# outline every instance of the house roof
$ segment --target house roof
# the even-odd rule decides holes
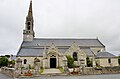
[[[116,56],[108,52],[101,52],[97,54],[96,57],[99,58],[109,58],[116,57]]]
[[[78,44],[76,45],[83,47],[81,46],[86,47],[96,46],[94,47],[98,46],[99,47],[106,47],[97,39],[77,39],[69,38],[71,39],[65,38],[61,39],[63,38],[34,38],[33,41],[23,41],[19,50],[17,54],[17,56],[42,56],[43,54],[43,53],[45,46],[47,47],[52,45],[53,42],[54,44],[54,45],[58,47],[58,51],[62,52],[60,53],[65,53],[66,50],[74,43]],[[86,51],[88,55],[92,55],[92,51],[89,49],[84,49],[85,53]]]

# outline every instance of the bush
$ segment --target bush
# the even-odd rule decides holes
[[[92,67],[93,66],[92,63],[93,63],[89,58],[89,57],[86,58],[87,66],[88,67]]]
[[[32,67],[29,63],[29,69],[32,69]]]
[[[44,70],[44,68],[42,66],[40,69],[40,74],[42,74]]]
[[[2,57],[0,57],[0,67],[7,66],[8,66],[8,58],[4,56]]]
[[[65,57],[67,58],[67,64],[69,68],[73,68],[74,66],[74,59],[69,55]]]

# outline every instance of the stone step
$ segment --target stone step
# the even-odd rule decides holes
[[[43,73],[41,74],[61,74],[61,71],[58,69],[44,69]]]

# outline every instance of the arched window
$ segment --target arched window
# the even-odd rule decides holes
[[[27,62],[27,59],[24,59],[24,64],[28,63]]]
[[[109,63],[111,63],[111,59],[109,57],[108,62]]]
[[[73,56],[74,61],[77,61],[78,60],[77,56],[77,52],[75,52],[74,51]]]
[[[28,22],[28,30],[30,30],[30,22]]]

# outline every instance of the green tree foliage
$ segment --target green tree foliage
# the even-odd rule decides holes
[[[65,57],[67,57],[67,64],[69,68],[73,68],[74,66],[74,59],[69,55]]]
[[[8,65],[12,67],[15,65],[15,61],[13,60],[9,61],[8,60]]]
[[[118,56],[118,62],[120,66],[120,56]]]
[[[92,62],[89,58],[89,57],[86,58],[87,66],[88,67],[92,67]]]
[[[7,66],[8,66],[8,58],[6,56],[2,56],[1,58],[0,56],[0,67]]]
[[[10,58],[10,55],[5,55],[5,57]]]

